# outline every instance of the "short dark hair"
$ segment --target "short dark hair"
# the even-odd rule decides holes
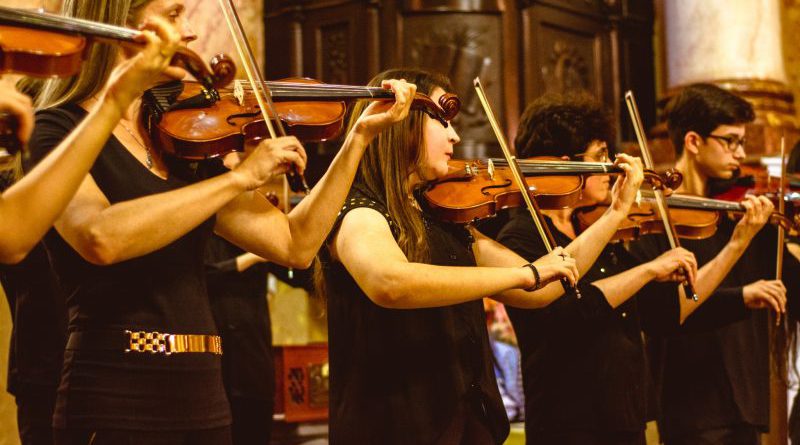
[[[560,94],[548,93],[528,105],[521,118],[515,141],[516,154],[520,158],[527,158],[535,156],[568,156],[572,158],[577,154],[585,151],[588,145],[595,140],[603,141],[611,145],[615,136],[614,126],[610,115],[595,98],[587,94]]]
[[[741,125],[751,122],[756,118],[752,105],[744,99],[730,92],[711,84],[699,83],[687,86],[671,99],[666,108],[667,125],[669,136],[676,151],[676,157],[683,153],[685,136],[688,132],[693,131],[704,137],[710,135],[712,131],[721,125]]]

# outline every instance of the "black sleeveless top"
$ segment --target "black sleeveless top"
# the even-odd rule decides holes
[[[230,414],[222,383],[220,356],[204,353],[160,355],[77,349],[66,353],[54,420],[55,427],[142,430],[182,430],[220,427],[230,424]],[[205,244],[213,229],[213,219],[209,219],[187,234],[161,249],[143,256],[105,267],[93,265],[83,259],[53,230],[45,240],[53,256],[53,265],[62,285],[70,317],[69,332],[81,331],[95,335],[116,335],[125,330],[185,334],[217,334],[207,295],[203,260]],[[190,183],[173,174],[165,181],[149,171],[112,136],[106,144],[90,172],[97,185],[112,204],[177,189]],[[68,135],[86,114],[81,108],[72,105],[39,112],[30,145],[32,157],[40,159]]]
[[[332,444],[358,445],[363,444],[435,444],[460,410],[466,408],[484,423],[497,444],[501,444],[508,434],[508,422],[492,370],[492,359],[482,302],[474,301],[451,306],[420,309],[389,309],[376,305],[367,297],[341,263],[330,260],[329,252],[323,249],[323,263],[327,283],[330,361],[330,438]],[[444,224],[425,218],[432,265],[475,266],[475,260],[471,250],[471,237],[464,227]],[[333,233],[347,212],[358,207],[371,207],[385,216],[394,232],[394,224],[382,201],[356,185],[348,197]]]

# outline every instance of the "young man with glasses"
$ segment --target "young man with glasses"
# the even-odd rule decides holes
[[[614,231],[595,235],[592,243],[575,250],[575,258],[581,274],[580,296],[570,291],[546,307],[535,309],[507,308],[521,348],[523,381],[526,403],[526,444],[531,445],[643,445],[645,425],[648,418],[649,376],[641,330],[659,333],[677,331],[683,319],[694,324],[693,311],[710,296],[719,271],[730,267],[736,259],[727,255],[697,271],[694,255],[684,249],[664,250],[650,261],[639,262],[619,244],[607,244]],[[575,161],[609,162],[609,142],[615,139],[611,117],[592,97],[546,95],[529,104],[521,119],[515,144],[518,157],[555,156]],[[496,239],[525,258],[535,258],[546,251],[526,209],[514,209]],[[543,210],[557,244],[567,246],[582,232],[576,220],[579,209]],[[605,202],[609,196],[619,195],[621,183],[611,188],[609,176],[586,177],[581,193],[581,205],[590,206]],[[699,296],[697,303],[684,299],[677,283],[692,278]],[[729,313],[742,303],[726,300],[719,304],[710,301],[720,312]],[[630,208],[620,209],[624,220]]]
[[[769,355],[768,310],[746,310],[760,306],[746,304],[753,298],[778,304],[785,313],[787,289],[795,296],[799,290],[800,264],[794,256],[786,255],[782,282],[774,279],[775,268],[776,230],[768,226],[762,230],[750,211],[739,223],[722,214],[716,235],[703,240],[682,240],[682,245],[694,253],[700,266],[727,252],[740,258],[730,271],[726,271],[709,304],[695,313],[695,318],[706,318],[717,328],[690,332],[686,325],[679,335],[648,338],[648,342],[660,398],[659,426],[662,440],[668,445],[716,444],[723,445],[739,444],[758,445],[761,433],[767,431],[769,420]],[[684,174],[684,181],[676,193],[709,196],[713,183],[733,179],[745,157],[745,126],[755,118],[752,106],[742,98],[713,85],[696,84],[684,88],[667,106],[668,133],[678,156],[676,168]],[[650,237],[632,248],[641,261],[650,258],[667,244],[662,238]],[[748,207],[759,206],[769,214],[774,207],[763,198],[751,198],[743,203]],[[727,302],[739,303],[731,310],[715,310],[714,306]],[[740,236],[741,231],[758,232],[752,240]],[[796,312],[797,303],[788,307]]]

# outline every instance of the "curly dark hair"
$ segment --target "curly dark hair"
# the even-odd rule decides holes
[[[521,118],[515,143],[518,158],[528,158],[534,156],[568,156],[572,158],[577,154],[585,151],[588,145],[595,140],[603,141],[611,145],[615,137],[615,131],[611,116],[595,98],[587,94],[568,94],[564,95],[551,93],[540,97],[528,105]]]
[[[752,105],[744,99],[715,85],[703,83],[698,83],[687,86],[671,99],[666,108],[667,126],[669,135],[678,157],[683,153],[685,135],[692,130],[705,138],[720,125],[739,125],[751,122],[756,118]]]

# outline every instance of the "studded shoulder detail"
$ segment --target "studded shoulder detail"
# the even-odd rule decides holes
[[[393,234],[397,237],[396,227],[391,216],[385,206],[380,202],[372,199],[366,196],[357,190],[348,197],[339,213],[338,218],[342,219],[347,212],[356,208],[365,207],[373,209],[381,213],[387,221]]]

